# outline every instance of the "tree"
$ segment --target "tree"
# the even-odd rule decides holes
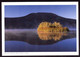
[[[51,23],[49,22],[41,22],[38,27],[37,31],[50,32],[66,32],[70,30],[66,27],[62,27],[62,25],[58,22]]]

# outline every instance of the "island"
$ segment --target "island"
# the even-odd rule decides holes
[[[48,22],[41,22],[38,27],[37,30],[39,32],[69,32],[69,29],[67,27],[63,27],[60,23],[61,22],[56,22],[52,23]]]

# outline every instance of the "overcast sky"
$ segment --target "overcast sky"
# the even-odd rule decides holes
[[[6,5],[5,8],[5,17],[19,17],[27,15],[31,13],[43,12],[54,13],[58,15],[63,17],[76,19],[76,5],[15,5],[11,6],[13,5],[9,6],[11,5]]]

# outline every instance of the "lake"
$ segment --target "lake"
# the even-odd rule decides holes
[[[70,32],[64,33],[54,32],[56,33],[40,33],[36,31],[38,30],[34,29],[6,29],[5,32],[5,52],[72,52],[76,51],[76,30],[70,30]]]

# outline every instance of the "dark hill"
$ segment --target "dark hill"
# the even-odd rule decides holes
[[[51,13],[32,13],[30,14],[22,17],[12,18],[5,18],[5,28],[11,29],[12,28],[37,28],[40,23],[44,21],[47,21],[52,23],[56,21],[59,22],[64,26],[71,28],[76,28],[76,20],[67,18],[61,17],[55,14]]]

